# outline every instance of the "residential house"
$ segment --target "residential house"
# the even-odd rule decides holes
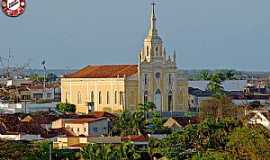
[[[99,118],[72,118],[64,119],[66,118],[61,118],[57,120],[52,123],[52,128],[55,129],[64,128],[68,130],[73,132],[76,136],[82,136],[80,135],[87,136],[96,136],[107,135],[109,131],[109,119],[105,117],[101,117]]]
[[[171,117],[171,118],[168,119],[163,125],[164,127],[174,130],[179,130],[183,128],[176,120]]]
[[[269,130],[270,130],[270,114],[268,110],[252,110],[247,113],[249,121],[247,122],[250,124],[259,124],[263,126]]]
[[[138,146],[145,147],[149,144],[148,139],[149,139],[148,136],[140,135],[139,136],[135,135],[129,135],[131,136],[126,136],[102,137],[95,137],[75,136],[61,136],[56,139],[53,143],[53,148],[60,149],[80,149],[84,146],[91,143],[100,144],[120,144],[127,141],[131,142],[135,145]]]

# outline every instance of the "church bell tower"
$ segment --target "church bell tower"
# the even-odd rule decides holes
[[[163,41],[159,35],[156,22],[157,20],[155,10],[155,3],[153,3],[152,6],[150,20],[150,24],[148,32],[146,38],[144,39],[144,43],[143,47],[140,52],[138,58],[139,56],[138,89],[138,95],[140,103],[153,102],[155,103],[157,109],[156,110],[161,112],[166,111],[172,111],[176,103],[174,99],[176,96],[177,81],[176,76],[177,69],[176,66],[176,53],[174,53],[172,57],[167,58],[165,49],[163,46]]]

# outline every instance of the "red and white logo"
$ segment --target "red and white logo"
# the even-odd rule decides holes
[[[2,0],[2,11],[8,16],[13,17],[17,17],[24,13],[26,5],[26,0]]]

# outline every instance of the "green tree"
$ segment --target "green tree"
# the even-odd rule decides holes
[[[81,157],[85,160],[136,160],[140,158],[140,154],[137,153],[135,149],[135,146],[130,142],[126,142],[119,144],[115,145],[107,144],[89,144],[84,147],[81,152]]]
[[[210,80],[210,76],[211,76],[207,70],[204,70],[200,72],[199,77],[200,80]]]
[[[264,160],[270,159],[270,143],[269,138],[270,132],[260,126],[256,126],[258,127],[250,128],[246,127],[238,128],[233,131],[229,137],[229,141],[228,141],[226,150],[228,150],[235,158],[236,159],[244,159],[248,160],[257,159],[266,159]]]
[[[155,133],[155,131],[159,131],[165,129],[163,126],[163,121],[161,117],[160,112],[152,112],[152,117],[149,123],[150,127],[151,127],[150,130],[151,133]]]
[[[119,133],[120,131],[120,135],[122,135],[123,136],[136,134],[136,131],[135,133],[133,128],[134,124],[134,121],[133,116],[134,118],[134,113],[132,113],[128,111],[125,111],[119,115],[118,118],[113,121],[113,131]]]
[[[197,154],[192,157],[192,160],[232,160],[233,158],[224,151],[208,151],[205,153],[201,154]]]
[[[213,74],[211,77],[207,87],[209,91],[213,94],[214,97],[219,97],[217,98],[224,96],[225,94],[224,89],[222,85],[222,83],[223,79],[220,74]]]
[[[235,80],[236,78],[236,72],[233,70],[230,70],[226,71],[225,75],[227,80]]]
[[[32,74],[29,76],[30,80],[41,82],[43,82],[44,79],[45,78],[41,76],[36,73]]]
[[[154,110],[156,107],[156,105],[152,102],[146,102],[148,103],[140,104],[139,105],[139,111],[143,111],[145,114],[145,120],[149,119],[148,118],[148,114],[149,112]]]
[[[53,82],[57,80],[57,75],[56,75],[53,73],[48,73],[46,77],[47,77],[47,81],[49,82]]]
[[[224,96],[219,98],[213,97],[207,100],[202,101],[201,104],[200,108],[200,112],[199,114],[201,119],[212,118],[217,119],[215,120],[221,119],[225,117],[232,117],[238,119],[242,118],[243,114],[243,109],[236,106],[235,105],[230,98]]]
[[[60,112],[65,113],[66,112],[70,112],[75,113],[76,109],[76,106],[74,104],[66,103],[60,103],[56,105],[56,109]]]

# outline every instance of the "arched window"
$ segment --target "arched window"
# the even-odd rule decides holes
[[[159,50],[157,46],[156,49],[156,56],[159,56]]]
[[[172,76],[173,75],[169,74],[169,82],[170,86],[172,83]]]
[[[156,72],[155,76],[157,80],[159,80],[161,75],[160,72]]]
[[[94,102],[94,92],[92,90],[90,97],[90,101],[93,102]]]
[[[147,85],[148,79],[148,75],[146,73],[144,76],[144,85]]]
[[[149,47],[147,45],[147,56],[149,56]]]
[[[111,103],[110,102],[110,98],[109,91],[107,91],[107,104]]]
[[[79,91],[77,94],[77,102],[78,104],[82,104],[82,102],[81,93]]]
[[[161,93],[159,89],[157,89],[157,91],[155,93],[155,101],[156,109],[157,111],[161,111],[162,106],[162,102]]]
[[[144,94],[144,103],[147,103],[148,101],[148,91],[145,91]]]
[[[99,104],[102,104],[102,94],[100,90],[99,95],[98,99],[99,97]]]
[[[123,96],[123,92],[121,90],[119,95],[120,97],[119,96],[120,100],[120,105],[123,105],[124,100]]]
[[[168,111],[172,111],[173,107],[173,95],[171,90],[168,94]]]
[[[115,100],[114,98],[115,104],[117,104],[117,91],[115,91],[114,96]]]

